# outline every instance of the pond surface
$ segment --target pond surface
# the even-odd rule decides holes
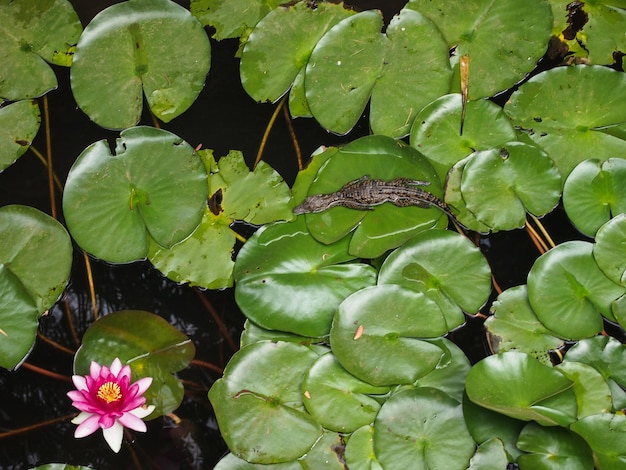
[[[206,394],[234,351],[245,319],[233,300],[233,291],[203,291],[176,284],[166,279],[148,263],[114,266],[91,259],[99,314],[126,309],[146,310],[160,315],[193,340],[197,348],[196,362],[178,375],[185,381],[186,393],[182,406],[173,415],[148,422],[148,433],[132,434],[133,446],[124,445],[118,455],[111,452],[99,432],[80,440],[73,439],[74,426],[69,421],[75,412],[65,394],[71,389],[72,351],[78,347],[80,338],[93,319],[85,266],[81,253],[76,250],[70,284],[62,299],[40,322],[40,336],[27,363],[59,375],[51,378],[24,365],[16,372],[0,371],[0,433],[54,422],[2,439],[0,447],[0,469],[20,469],[53,462],[64,462],[101,468],[212,468],[226,451]],[[212,66],[203,92],[189,111],[164,127],[192,144],[214,149],[216,155],[224,155],[231,149],[241,150],[251,165],[274,107],[269,104],[257,104],[242,90],[239,78],[236,41],[212,42]],[[71,165],[85,147],[104,138],[113,143],[118,134],[95,126],[76,106],[70,93],[68,69],[55,68],[59,81],[59,89],[48,94],[49,99],[54,169],[63,182]],[[538,254],[524,232],[514,231],[493,236],[479,242],[502,289],[525,282],[527,271]],[[50,214],[47,171],[30,151],[0,175],[0,204],[27,204]],[[266,159],[291,185],[297,170],[296,158],[285,120],[279,119],[270,137],[265,153]],[[310,155],[319,145],[337,145],[349,139],[328,134],[312,120],[294,120],[294,127],[303,156]],[[460,344],[473,362],[487,354],[481,320],[469,318],[467,325],[452,333],[450,338]],[[558,209],[543,221],[557,243],[579,237]],[[112,2],[73,2],[85,25],[94,14]],[[367,123],[363,121],[349,136],[350,141],[368,133]],[[46,148],[43,127],[33,145],[42,151]],[[237,231],[247,236],[253,233],[254,227],[240,226]],[[368,9],[385,2],[355,2]],[[60,344],[70,352],[64,351],[47,340]],[[146,116],[142,122],[150,126],[151,120]]]

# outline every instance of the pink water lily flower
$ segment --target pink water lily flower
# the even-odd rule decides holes
[[[72,379],[76,389],[67,393],[68,397],[73,400],[72,405],[81,411],[72,421],[77,427],[74,434],[75,438],[82,438],[95,432],[98,428],[102,428],[104,438],[114,452],[119,452],[123,438],[123,428],[127,427],[136,431],[145,432],[147,428],[142,419],[149,415],[154,409],[154,405],[145,406],[146,399],[143,395],[152,383],[152,378],[148,377],[140,379],[131,384],[131,370],[129,365],[123,366],[120,360],[116,358],[109,367],[99,365],[95,362],[91,362],[89,375],[85,376],[73,375]]]

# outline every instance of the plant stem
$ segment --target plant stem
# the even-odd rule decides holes
[[[285,102],[285,96],[279,102],[270,119],[267,125],[259,147],[255,161],[252,169],[256,168],[257,164],[261,161],[268,138],[271,131],[279,113]]]
[[[56,200],[54,188],[54,174],[52,160],[52,154],[51,135],[50,128],[49,111],[47,95],[43,95],[44,121],[45,125],[46,147],[49,191],[51,208],[51,214],[54,219],[58,219],[57,214]]]
[[[64,381],[71,382],[71,378],[65,375],[50,371],[31,364],[27,362],[22,363],[22,365],[25,368],[51,378]]]
[[[293,125],[289,111],[287,106],[282,106],[283,112],[285,119],[294,148],[296,154],[298,169],[300,172],[303,168],[302,156],[301,151],[297,137],[294,130]]]

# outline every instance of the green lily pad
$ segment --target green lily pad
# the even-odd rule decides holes
[[[576,420],[576,399],[572,389],[573,383],[561,373],[551,367],[542,364],[525,353],[511,351],[487,357],[474,365],[467,375],[466,384],[467,395],[474,403],[507,416],[527,421],[534,420],[545,426],[552,426],[556,425],[567,426]],[[533,387],[523,386],[528,383],[532,383]]]
[[[447,226],[447,217],[442,211],[434,208],[426,209],[414,206],[397,207],[389,202],[368,210],[358,210],[337,206],[320,213],[305,214],[308,229],[315,238],[323,243],[332,243],[353,232],[349,239],[350,244],[349,252],[355,256],[367,258],[375,258],[407,241],[419,232],[439,226]],[[322,165],[308,191],[308,196],[332,193],[340,189],[346,184],[364,176],[387,181],[400,177],[429,182],[423,189],[438,197],[442,194],[440,182],[428,161],[418,152],[407,145],[385,136],[375,135],[358,139],[341,148]]]
[[[303,217],[298,217],[294,223],[277,223],[260,228],[244,245],[235,261],[234,276],[236,285],[235,296],[237,303],[245,315],[258,325],[267,329],[285,331],[304,336],[317,337],[326,336],[329,332],[333,316],[338,305],[351,293],[375,283],[376,272],[371,266],[360,263],[347,263],[355,258],[347,252],[348,244],[347,239],[331,245],[324,245],[313,239],[307,230]]]
[[[105,128],[123,129],[137,124],[141,116],[144,94],[152,113],[164,122],[170,121],[188,109],[201,91],[210,66],[210,42],[200,22],[184,8],[169,0],[130,0],[110,7],[99,13],[84,30],[77,45],[71,72],[72,91],[79,107],[97,124]]]
[[[593,250],[594,257],[600,268],[610,279],[617,283],[626,284],[626,214],[619,214],[600,227],[596,234],[596,243]]]
[[[466,427],[461,406],[458,402],[437,389],[427,388],[418,388],[402,391],[395,394],[383,404],[374,425],[374,449],[377,458],[383,468],[467,468],[475,449],[475,444]]]
[[[527,212],[537,216],[541,216],[551,211],[560,202],[561,182],[560,176],[552,161],[537,147],[518,142],[508,142],[500,148],[476,152],[464,163],[461,181],[460,192],[467,208],[476,218],[494,231],[515,229],[524,226]]]
[[[390,254],[381,266],[377,284],[396,284],[422,293],[435,302],[443,312],[448,331],[462,324],[465,320],[463,312],[476,313],[486,302],[491,292],[491,273],[488,263],[477,247],[466,238],[455,232],[444,230],[429,230],[419,234]]]
[[[279,220],[291,220],[295,218],[290,204],[291,196],[289,188],[279,173],[264,161],[260,161],[251,172],[248,167],[241,152],[231,150],[228,155],[221,157],[216,164],[212,153],[201,153],[209,176],[209,196],[218,200],[213,210],[218,212],[228,225],[235,220],[244,220],[252,224],[260,225]]]
[[[85,149],[72,166],[66,182],[63,200],[63,207],[67,225],[72,235],[81,248],[99,258],[116,263],[128,262],[145,258],[148,253],[148,238],[165,247],[169,247],[181,241],[193,232],[200,222],[206,207],[207,190],[206,173],[202,162],[191,146],[175,135],[159,129],[148,127],[136,127],[122,131],[113,155],[106,141],[99,141]]]
[[[598,371],[609,385],[611,391],[614,409],[626,408],[626,392],[623,391],[626,386],[626,347],[613,337],[597,336],[595,337],[582,340],[575,344],[567,353],[563,362],[578,362],[590,365]]]
[[[593,257],[593,244],[582,241],[571,241],[560,244],[546,253],[536,260],[528,275],[528,295],[531,307],[541,322],[549,329],[564,339],[579,339],[592,336],[600,332],[603,327],[602,316],[615,320],[611,311],[611,303],[624,293],[624,287],[613,282],[601,271]]]
[[[352,470],[384,470],[378,462],[374,453],[373,444],[373,438],[374,430],[373,426],[367,425],[358,429],[352,433],[345,447],[345,460],[348,467]]]
[[[0,104],[5,100],[14,101],[38,97],[57,87],[57,80],[54,72],[48,63],[69,67],[72,63],[72,59],[74,48],[82,31],[81,23],[70,2],[63,0],[51,0],[44,4],[39,0],[24,0],[17,2],[5,1],[0,4],[0,58],[2,65],[2,78],[0,82]]]
[[[290,190],[280,175],[262,160],[253,171],[249,171],[241,152],[232,151],[226,156],[219,159],[219,163],[215,162],[212,151],[199,151],[209,176],[208,182],[209,204],[199,225],[189,237],[169,248],[165,248],[150,240],[148,257],[155,266],[169,278],[175,281],[211,289],[231,287],[233,283],[233,254],[236,236],[230,226],[237,218],[258,225],[281,219],[293,219]]]
[[[282,2],[278,0],[191,0],[190,5],[190,11],[195,16],[206,26],[212,26],[215,30],[214,39],[221,40],[231,38],[235,38],[247,35],[250,29],[254,27],[258,22],[261,19]]]
[[[389,392],[389,387],[377,387],[358,379],[343,369],[332,353],[321,356],[306,373],[302,387],[305,405],[308,412],[326,429],[348,433],[373,422],[380,408],[379,401],[368,395],[383,395]]]
[[[429,102],[448,91],[451,76],[448,48],[436,27],[427,19],[417,12],[404,9],[390,22],[385,34],[380,33],[383,25],[381,12],[372,10],[364,11],[339,22],[324,35],[312,51],[306,70],[305,81],[306,99],[311,112],[321,125],[335,133],[344,134],[350,131],[362,114],[371,95],[370,122],[375,133],[398,137],[407,135],[418,111]],[[426,42],[430,47],[419,47]]]
[[[581,436],[588,444],[593,451],[595,465],[599,468],[617,469],[622,468],[626,465],[626,417],[621,414],[614,414],[606,413],[589,416],[578,421],[572,424],[570,429]]]
[[[224,371],[224,376],[213,384],[209,392],[209,399],[214,409],[222,436],[233,453],[249,462],[265,464],[287,462],[298,458],[308,452],[322,434],[322,428],[304,409],[301,386],[305,372],[319,356],[306,346],[283,342],[261,341],[242,348],[232,357]]]
[[[492,305],[491,310],[492,315],[486,320],[484,325],[488,332],[491,347],[494,352],[503,352],[515,349],[535,357],[546,365],[550,365],[549,350],[558,348],[564,341],[557,337],[540,322],[529,303],[526,286],[522,285],[507,289],[501,293]]]
[[[502,442],[506,452],[510,456],[511,460],[515,460],[521,453],[516,444],[519,435],[526,422],[505,415],[478,405],[471,401],[465,393],[462,403],[464,415],[466,424],[473,438],[477,443],[482,444],[496,439]]]
[[[626,20],[625,3],[621,0],[616,0],[585,2],[571,9],[579,12],[578,16],[584,14],[585,22],[581,29],[574,35],[569,32],[568,37],[563,37],[568,27],[568,6],[572,3],[568,0],[550,0],[554,15],[554,33],[566,40],[571,52],[577,50],[589,63],[601,65],[605,65],[613,63],[615,59],[614,52],[619,51],[626,52],[626,39],[623,33]]]
[[[462,107],[462,98],[460,94],[448,94],[437,99],[423,108],[416,117],[410,133],[410,145],[420,151],[431,163],[435,169],[441,181],[445,181],[448,172],[452,166],[475,151],[499,148],[506,143],[516,139],[516,133],[508,118],[504,113],[501,107],[490,101],[482,99],[468,102],[461,135]]]
[[[467,470],[500,470],[507,467],[509,460],[502,441],[497,438],[493,438],[480,444],[471,459],[470,464]]]
[[[240,70],[241,83],[248,94],[259,102],[269,101],[274,102],[287,92],[299,73],[306,65],[312,50],[323,35],[335,24],[354,13],[344,8],[343,4],[321,3],[312,8],[305,2],[299,2],[293,5],[272,10],[258,22],[246,41],[241,55]]]
[[[296,460],[290,462],[271,464],[258,464],[247,462],[246,460],[242,459],[231,453],[228,453],[217,463],[213,470],[302,470],[301,464]]]
[[[455,54],[459,56],[468,55],[470,60],[469,67],[469,98],[473,100],[479,98],[488,97],[511,87],[533,69],[546,50],[551,33],[553,20],[550,5],[546,0],[523,1],[509,0],[493,2],[485,2],[481,0],[454,0],[443,3],[424,0],[410,0],[406,6],[420,12],[432,20],[440,29],[450,48],[455,47]]]
[[[444,352],[440,347],[423,339],[441,336],[447,332],[447,326],[442,313],[436,303],[423,294],[396,285],[380,285],[363,289],[351,295],[339,305],[330,333],[330,341],[333,352],[340,363],[345,369],[360,379],[377,386],[412,383],[432,370],[439,362]]]
[[[91,325],[84,334],[82,344],[74,357],[74,373],[78,375],[88,375],[91,360],[103,365],[110,365],[117,356],[123,364],[128,364],[131,368],[134,380],[145,377],[153,377],[152,384],[145,394],[148,404],[155,405],[155,410],[148,416],[152,419],[174,411],[181,404],[184,394],[184,388],[181,381],[172,374],[188,366],[195,354],[195,348],[192,341],[162,318],[152,313],[136,310],[122,310],[102,317]]]
[[[626,120],[626,107],[622,106],[626,99],[626,74],[605,67],[580,65],[571,67],[558,67],[538,74],[525,83],[514,93],[504,108],[514,124],[534,142],[547,152],[556,165],[562,177],[566,178],[576,165],[591,156],[601,161],[626,153],[626,139],[616,131]]]
[[[586,470],[594,467],[591,450],[585,441],[579,436],[564,428],[558,427],[545,427],[532,422],[527,424],[520,434],[517,445],[521,450],[527,452],[519,457],[517,461],[521,468],[541,470],[551,470],[557,468],[565,468],[575,470]]]
[[[23,100],[8,105],[4,107],[0,108],[0,172],[12,164],[22,155],[26,152],[38,132],[41,119],[39,107],[36,101],[31,101]]]
[[[244,323],[244,328],[240,338],[240,346],[242,347],[259,341],[270,340],[275,342],[280,341],[291,342],[303,345],[316,345],[325,341],[325,338],[319,338],[305,337],[282,331],[264,329],[247,319]]]
[[[10,205],[0,208],[0,367],[11,369],[17,366],[29,353],[35,340],[39,317],[56,302],[64,290],[70,275],[72,259],[72,246],[69,236],[63,226],[49,216],[31,207],[18,205]]]
[[[619,158],[610,158],[603,162],[599,160],[586,160],[577,165],[572,171],[565,182],[563,190],[563,204],[569,218],[579,231],[593,238],[598,229],[613,216],[626,212],[626,193],[624,189],[626,185],[626,160]]]
[[[574,391],[576,395],[578,410],[577,415],[579,419],[595,414],[611,412],[612,408],[611,392],[609,386],[599,371],[590,365],[583,363],[570,361],[566,361],[556,366],[566,377],[574,382]]]
[[[322,467],[331,470],[345,470],[344,458],[343,457],[344,436],[338,433],[325,431],[322,436],[305,456],[298,460],[303,468],[310,468],[310,469]]]

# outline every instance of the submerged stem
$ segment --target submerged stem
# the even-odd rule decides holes
[[[255,168],[262,158],[267,141],[272,128],[282,107],[284,106],[285,100],[284,96],[279,102],[270,119],[267,125],[259,147],[256,158],[254,163],[253,168]]]

